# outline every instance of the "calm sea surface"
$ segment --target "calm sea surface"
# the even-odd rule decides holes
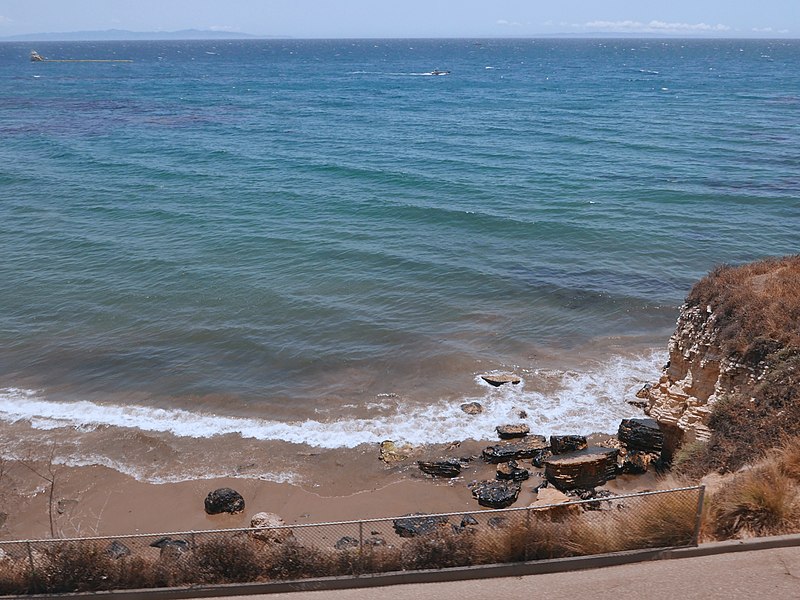
[[[118,428],[177,438],[234,434],[246,439],[295,441],[333,448],[397,437],[418,443],[439,438],[491,436],[493,426],[525,409],[531,427],[543,433],[606,430],[635,410],[624,402],[632,389],[657,375],[678,308],[693,281],[716,264],[798,252],[800,236],[800,41],[566,40],[430,40],[272,41],[41,43],[33,47],[48,58],[120,58],[133,63],[31,63],[29,44],[0,43],[0,416],[16,437]],[[519,371],[526,381],[513,390],[492,390],[476,381],[476,374],[495,369]],[[483,401],[488,412],[470,421],[457,407],[466,399]]]

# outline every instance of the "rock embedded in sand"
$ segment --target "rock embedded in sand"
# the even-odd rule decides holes
[[[442,460],[440,461],[418,461],[418,465],[421,471],[436,477],[440,477],[451,478],[459,476],[461,471],[461,463],[457,460]]]
[[[131,554],[130,548],[121,542],[117,540],[113,540],[105,549],[105,554],[109,556],[114,559],[118,559],[122,558]]]
[[[344,536],[337,541],[334,545],[334,548],[338,550],[345,550],[357,548],[359,547],[359,540],[349,536]]]
[[[413,513],[394,520],[393,525],[394,530],[400,537],[407,538],[431,534],[437,531],[448,523],[448,517],[444,516],[429,516],[424,513]]]
[[[550,447],[553,454],[564,454],[581,450],[585,450],[588,446],[586,437],[577,435],[561,435],[557,436],[550,436]]]
[[[530,433],[530,429],[528,425],[524,424],[508,424],[504,425],[496,426],[496,431],[499,437],[504,440],[508,439],[521,438]]]
[[[496,474],[496,478],[500,480],[509,480],[517,482],[523,481],[528,479],[530,475],[529,471],[519,467],[518,463],[514,460],[512,460],[506,463],[500,463],[497,468]]]
[[[544,461],[545,475],[549,481],[562,491],[580,488],[592,488],[597,487],[616,477],[618,450],[598,447],[591,447],[585,450],[554,456]]]
[[[482,453],[483,459],[488,462],[494,464],[515,459],[533,458],[540,451],[548,448],[548,442],[544,436],[536,435],[529,435],[520,439],[507,441],[485,448]]]
[[[488,373],[480,376],[481,379],[493,386],[498,387],[504,384],[510,383],[514,385],[518,384],[522,381],[520,377],[512,373]]]
[[[477,499],[479,505],[490,508],[505,508],[511,505],[517,500],[521,488],[520,483],[499,481],[485,481],[477,482],[471,485],[473,498]]]
[[[285,527],[286,524],[282,518],[277,514],[265,512],[259,512],[252,516],[250,523],[250,528],[255,529],[250,534],[254,539],[270,543],[281,544],[294,537],[292,529]]]
[[[635,418],[633,419],[623,419],[620,424],[617,436],[621,443],[630,450],[634,450],[646,452],[660,452],[664,444],[664,435],[660,428],[658,423],[654,419],[644,418]]]
[[[205,500],[205,512],[210,515],[214,515],[224,513],[234,514],[242,512],[245,507],[245,502],[243,497],[236,491],[230,488],[219,488],[209,493]]]
[[[465,413],[469,415],[475,415],[479,414],[483,412],[483,407],[480,403],[476,402],[468,402],[460,405],[460,409]]]
[[[389,439],[380,443],[380,460],[388,464],[400,462],[407,460],[412,454],[414,450],[410,444],[406,444],[399,446]]]

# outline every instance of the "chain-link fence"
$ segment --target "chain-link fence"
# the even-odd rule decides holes
[[[703,499],[702,486],[653,492],[593,498],[560,504],[467,512],[248,529],[128,535],[107,537],[0,542],[0,594],[48,593],[297,579],[505,563],[596,554],[639,549],[685,546],[697,543]]]

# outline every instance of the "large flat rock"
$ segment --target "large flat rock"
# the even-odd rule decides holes
[[[547,459],[544,463],[546,478],[560,490],[569,490],[581,488],[592,488],[597,487],[616,477],[618,450],[600,447],[590,447],[585,450],[553,456]]]
[[[548,448],[548,441],[544,436],[536,435],[528,435],[523,438],[502,442],[488,447],[483,450],[482,456],[487,462],[495,464],[517,459],[533,458],[541,450]]]

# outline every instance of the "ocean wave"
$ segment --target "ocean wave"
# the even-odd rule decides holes
[[[154,433],[165,433],[180,437],[205,438],[230,434],[261,441],[281,441],[323,448],[345,448],[392,439],[417,445],[464,439],[494,439],[494,427],[505,422],[526,422],[534,432],[544,435],[603,432],[616,432],[620,419],[638,415],[639,411],[626,402],[644,382],[655,378],[664,359],[663,352],[653,352],[635,357],[615,357],[581,372],[550,370],[519,370],[524,380],[519,385],[494,388],[475,376],[482,393],[453,402],[438,402],[425,406],[402,400],[393,414],[379,418],[352,418],[326,421],[309,419],[290,422],[137,405],[124,406],[86,401],[66,402],[49,400],[36,391],[11,388],[0,390],[0,420],[12,423],[23,421],[40,430],[64,428],[88,430],[101,426],[128,428]],[[469,416],[460,411],[461,402],[479,401],[485,409],[480,415]]]

